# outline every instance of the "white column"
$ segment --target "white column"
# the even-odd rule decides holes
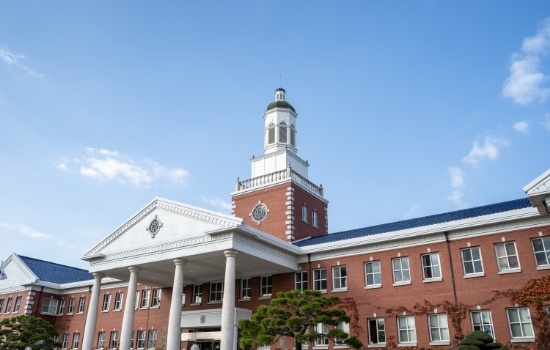
[[[142,268],[132,266],[128,268],[130,272],[130,278],[128,284],[128,294],[126,299],[123,318],[122,325],[120,343],[120,350],[128,350],[133,347],[131,343],[133,330],[136,298],[137,280],[138,273]]]
[[[90,303],[88,309],[82,345],[82,350],[91,350],[93,346],[93,342],[95,334],[98,312],[99,299],[101,287],[101,280],[104,275],[103,273],[93,272],[94,280]]]
[[[234,250],[227,250],[223,252],[226,257],[226,263],[224,285],[224,293],[222,306],[221,325],[221,350],[233,350],[235,343],[234,331],[235,315],[235,257],[237,256],[238,252]]]
[[[175,269],[174,278],[168,323],[167,340],[167,350],[180,350],[181,342],[181,323],[182,303],[184,275],[183,270],[187,261],[184,259],[174,259]]]

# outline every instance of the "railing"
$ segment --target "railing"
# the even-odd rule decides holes
[[[312,192],[320,196],[323,196],[323,187],[315,184],[291,169],[292,168],[288,167],[284,170],[283,170],[241,181],[242,180],[237,179],[235,189],[237,192],[251,189],[259,187],[266,185],[273,184],[289,178],[307,189]]]

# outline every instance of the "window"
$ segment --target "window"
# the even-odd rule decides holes
[[[523,338],[533,338],[534,334],[529,311],[528,307],[520,307],[518,308],[512,308],[506,309],[512,339]]]
[[[372,318],[368,320],[369,344],[374,345],[384,345],[386,341],[385,334],[385,323],[384,318]]]
[[[98,333],[98,337],[97,348],[99,349],[103,349],[105,346],[105,340],[106,332],[104,331],[102,331]]]
[[[346,266],[337,266],[332,268],[333,280],[333,289],[346,289],[347,287],[347,277]]]
[[[282,122],[281,122],[279,126],[279,142],[282,143],[287,143],[287,127],[286,123]]]
[[[317,212],[318,211],[314,210],[312,212],[312,224],[314,227],[318,227],[318,221]]]
[[[122,292],[119,292],[115,294],[114,310],[121,310],[122,306],[123,294]]]
[[[326,336],[322,336],[322,337],[315,339],[314,345],[317,346],[328,346],[328,342],[329,340]],[[315,330],[317,333],[322,334],[327,334],[328,332],[328,328],[326,324],[325,324],[320,323],[316,325]]]
[[[69,333],[65,333],[63,336],[62,345],[62,349],[66,349],[68,348],[69,340]]]
[[[272,123],[269,125],[268,134],[268,144],[273,144],[275,141],[275,129],[273,124]]]
[[[109,311],[111,296],[110,294],[105,294],[103,300],[102,307],[102,311],[105,312]]]
[[[139,349],[143,349],[145,348],[146,332],[145,330],[139,330],[141,331],[137,331],[137,341],[136,348]]]
[[[160,306],[161,296],[161,289],[153,289],[153,296],[152,303],[151,307],[158,307]]]
[[[428,319],[430,332],[430,342],[450,342],[450,338],[448,326],[447,315],[445,314],[432,314],[428,315]]]
[[[241,291],[240,298],[243,299],[250,299],[252,290],[251,285],[252,280],[250,278],[246,278],[241,280]]]
[[[85,308],[86,298],[84,297],[80,297],[79,301],[78,312],[79,313],[83,313]]]
[[[156,347],[157,334],[157,330],[153,329],[151,330],[149,330],[148,339],[148,344],[147,348],[151,349],[155,349]]]
[[[4,299],[0,299],[0,312],[1,314],[4,304]]]
[[[322,268],[324,269],[317,269],[313,270],[313,281],[314,289],[316,290],[325,291],[327,290],[326,269]]]
[[[9,313],[10,312],[12,307],[13,300],[11,297],[7,299],[7,301],[5,313]]]
[[[415,323],[414,316],[401,316],[397,317],[398,325],[398,331],[399,343],[412,343],[416,342]]]
[[[74,349],[78,349],[79,346],[80,334],[81,333],[75,332],[73,336],[73,341],[72,348]]]
[[[410,282],[410,278],[409,261],[407,256],[402,258],[396,258],[392,259],[393,273],[393,277],[394,283],[405,283]]]
[[[294,127],[295,126],[291,125],[290,130],[290,142],[292,146],[295,146],[296,142],[295,143],[296,135],[295,137],[296,132]]]
[[[483,267],[481,258],[480,247],[473,247],[471,248],[462,249],[462,257],[464,273],[466,275],[483,274]]]
[[[339,324],[335,326],[335,328],[344,332],[348,334],[349,336],[349,323],[343,322],[339,322]],[[335,338],[334,341],[336,346],[337,345],[345,345],[344,339]]]
[[[111,331],[110,338],[109,347],[110,349],[114,349],[118,347],[118,332],[116,331]]]
[[[193,295],[192,304],[200,304],[202,300],[202,285],[193,285]]]
[[[61,299],[63,300],[60,300],[59,304],[58,315],[63,315],[65,310],[65,299]]]
[[[367,287],[376,286],[380,286],[381,284],[381,272],[380,261],[373,261],[365,263],[365,275],[366,285]]]
[[[308,219],[307,206],[308,205],[304,204],[302,206],[302,221],[306,223],[308,222]]]
[[[496,251],[498,267],[500,272],[505,272],[509,271],[518,270],[520,266],[519,265],[519,261],[516,249],[515,242],[506,242],[504,243],[500,243],[495,245],[495,251]]]
[[[58,300],[51,298],[44,298],[41,310],[41,313],[44,314],[55,315],[57,312]]]
[[[224,283],[222,282],[211,282],[210,287],[210,297],[209,301],[212,302],[221,302],[223,299],[223,295]]]
[[[471,313],[472,331],[481,331],[485,332],[490,335],[494,338],[494,330],[492,322],[491,311],[487,310],[480,311],[472,311]]]
[[[295,273],[295,289],[301,291],[307,290],[308,289],[308,285],[307,272],[305,271],[300,271]]]
[[[439,257],[439,253],[432,253],[430,254],[426,254],[421,256],[423,271],[423,276],[424,280],[436,280],[441,279],[441,273]]]
[[[535,256],[536,263],[538,267],[543,266],[550,266],[550,237],[545,237],[532,240],[532,244]]]
[[[69,305],[68,309],[67,314],[72,314],[74,311],[75,302],[75,298],[70,298],[69,301]]]
[[[20,296],[18,296],[15,300],[14,310],[13,311],[14,313],[18,313],[20,308],[22,297]]]
[[[261,281],[260,296],[263,297],[270,297],[272,293],[272,276],[262,276],[260,279]]]
[[[140,308],[147,308],[149,305],[149,297],[150,291],[148,290],[143,290],[141,296]]]

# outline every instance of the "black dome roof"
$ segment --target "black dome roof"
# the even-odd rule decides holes
[[[289,102],[282,100],[278,100],[280,101],[275,101],[269,104],[267,108],[267,110],[273,109],[276,108],[288,108],[290,109],[294,112],[296,112],[293,106],[288,103]]]

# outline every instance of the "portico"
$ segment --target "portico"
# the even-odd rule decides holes
[[[181,329],[189,320],[189,314],[182,320],[182,298],[184,286],[224,280],[223,299],[220,304],[219,321],[214,317],[209,320],[220,324],[212,324],[212,328],[221,327],[220,342],[221,350],[232,350],[236,348],[236,321],[245,317],[250,317],[251,311],[243,310],[235,311],[235,278],[277,274],[296,271],[299,248],[244,224],[242,219],[162,199],[155,199],[86,254],[83,259],[90,261],[90,270],[96,278],[92,291],[83,342],[83,350],[92,350],[98,311],[101,278],[106,277],[128,282],[128,294],[125,298],[123,319],[120,340],[120,350],[127,350],[131,348],[137,285],[144,284],[164,288],[172,288],[167,337],[167,350],[179,350],[182,337]]]

